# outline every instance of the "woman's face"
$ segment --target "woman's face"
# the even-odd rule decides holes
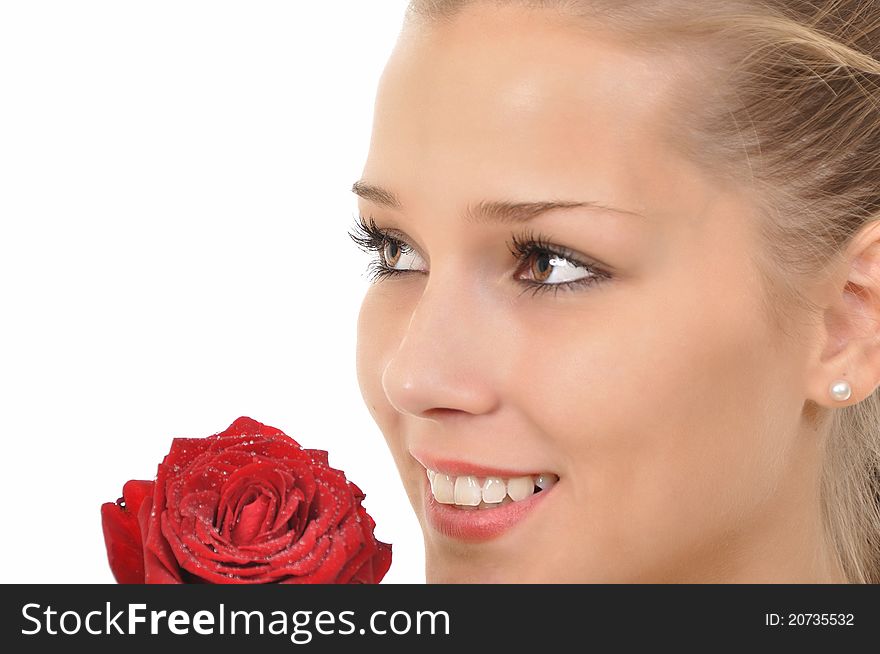
[[[400,273],[376,281],[365,295],[358,323],[357,375],[366,404],[384,434],[425,537],[428,582],[603,582],[726,581],[745,576],[784,575],[794,557],[784,544],[813,528],[815,451],[797,445],[804,397],[800,355],[779,337],[762,313],[759,279],[750,257],[760,248],[753,214],[744,198],[716,184],[664,146],[663,100],[672,89],[671,65],[634,54],[608,36],[579,34],[545,14],[507,8],[468,8],[453,24],[405,31],[381,77],[369,154],[358,190],[360,215],[394,238],[382,250],[386,264]],[[490,205],[547,201],[604,205],[550,209]],[[552,247],[515,256],[510,250],[537,237]]]

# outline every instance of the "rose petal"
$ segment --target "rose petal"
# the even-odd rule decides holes
[[[280,435],[294,442],[296,441],[277,428],[272,427],[259,422],[248,417],[243,416],[238,418],[225,430],[215,435],[221,437],[250,435],[268,437]]]
[[[349,562],[340,574],[337,583],[378,583],[385,575],[390,567],[391,561],[391,545],[377,540],[374,535],[375,522],[360,503],[366,497],[363,493],[355,484],[350,483],[356,502],[356,509],[351,517],[361,529],[361,537],[365,545]]]
[[[332,539],[332,546],[321,565],[312,572],[304,574],[300,571],[284,567],[271,573],[273,577],[279,572],[292,574],[286,578],[278,579],[279,583],[291,584],[293,583],[304,584],[335,583],[347,560],[347,553],[344,538],[337,538]]]
[[[130,480],[123,487],[123,496],[127,509],[135,516],[136,516],[142,504],[147,497],[151,497],[154,491],[154,481]]]
[[[197,457],[205,452],[210,446],[208,439],[202,438],[173,438],[169,453],[164,458],[159,467],[160,469],[164,468],[173,473],[175,473],[189,466]]]
[[[232,528],[231,537],[232,543],[236,546],[246,543],[250,543],[262,530],[266,521],[267,511],[271,503],[270,499],[264,494],[260,494],[249,501],[240,511],[236,525]]]
[[[261,565],[254,565],[249,567],[233,566],[218,562],[193,557],[182,545],[179,541],[172,543],[183,567],[211,583],[271,583],[290,575],[306,576],[317,572],[325,565],[328,554],[333,549],[331,540],[325,537],[321,539],[312,547],[302,548],[303,556],[282,565],[267,562]],[[334,552],[335,557],[330,563],[331,568],[335,566],[339,555]]]
[[[313,463],[318,464],[329,467],[328,454],[325,450],[309,449],[305,450],[310,456]]]
[[[116,581],[121,584],[139,584],[144,583],[144,569],[142,544],[139,540],[140,536],[136,520],[127,514],[116,503],[108,502],[101,505],[101,515],[103,532],[109,565]]]
[[[114,503],[109,501],[101,506],[102,526],[110,569],[119,584],[137,584],[144,583],[144,569],[143,542],[137,518],[138,511],[145,498],[152,493],[153,481],[130,480],[123,486],[123,497]]]
[[[152,500],[146,500],[140,509],[138,517],[144,539],[145,583],[184,583],[179,565],[164,535],[163,522],[167,520],[169,511],[177,511],[177,505],[170,509],[167,500],[167,486],[175,474],[173,465],[168,465],[167,460],[173,459],[172,454],[180,457],[187,458],[202,450],[206,445],[201,441],[205,439],[173,439],[172,449],[158,469]]]
[[[346,583],[375,584],[379,583],[388,571],[390,567],[392,556],[391,549],[391,545],[380,541],[376,541],[378,549],[376,553],[364,562],[360,569],[356,571]]]
[[[152,498],[146,498],[138,513],[138,519],[144,538],[144,555],[145,583],[162,584],[174,584],[183,583],[178,566],[171,551],[161,533],[160,520],[161,516],[159,511],[153,512],[152,508],[156,498],[156,491]]]

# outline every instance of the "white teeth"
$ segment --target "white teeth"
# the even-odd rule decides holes
[[[533,494],[535,485],[533,477],[529,476],[523,476],[521,477],[511,478],[507,483],[507,491],[512,500],[519,501],[526,499]]]
[[[488,504],[496,504],[502,502],[507,494],[507,486],[503,479],[496,477],[487,477],[482,488],[482,501]]]
[[[475,477],[471,476],[458,476],[454,485],[454,500],[456,505],[473,506],[479,506],[481,499],[481,489]]]
[[[432,492],[437,502],[447,504],[454,504],[454,479],[448,475],[436,473],[431,485]]]
[[[534,493],[549,489],[558,481],[558,476],[552,473],[542,473],[536,476],[528,475],[506,479],[499,477],[487,477],[483,480],[473,475],[452,476],[427,469],[427,475],[433,496],[438,503],[455,505],[461,507],[487,509],[494,508],[513,501],[520,501],[530,498]]]

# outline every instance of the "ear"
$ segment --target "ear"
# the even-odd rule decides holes
[[[842,271],[831,283],[829,294],[825,303],[823,327],[824,344],[818,360],[810,371],[808,391],[810,399],[822,406],[836,408],[856,404],[872,394],[880,383],[880,221],[873,221],[861,229],[853,238],[844,253]],[[853,392],[847,400],[835,400],[830,393],[830,386],[837,380],[848,381]]]

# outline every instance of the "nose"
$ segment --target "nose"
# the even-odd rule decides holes
[[[489,413],[497,404],[497,378],[503,372],[499,367],[501,350],[492,347],[493,339],[498,346],[497,334],[493,333],[498,312],[494,312],[486,297],[451,278],[439,281],[435,275],[429,281],[413,310],[398,348],[385,367],[382,376],[382,385],[390,404],[400,413],[437,421],[441,416],[462,412],[472,414]]]

